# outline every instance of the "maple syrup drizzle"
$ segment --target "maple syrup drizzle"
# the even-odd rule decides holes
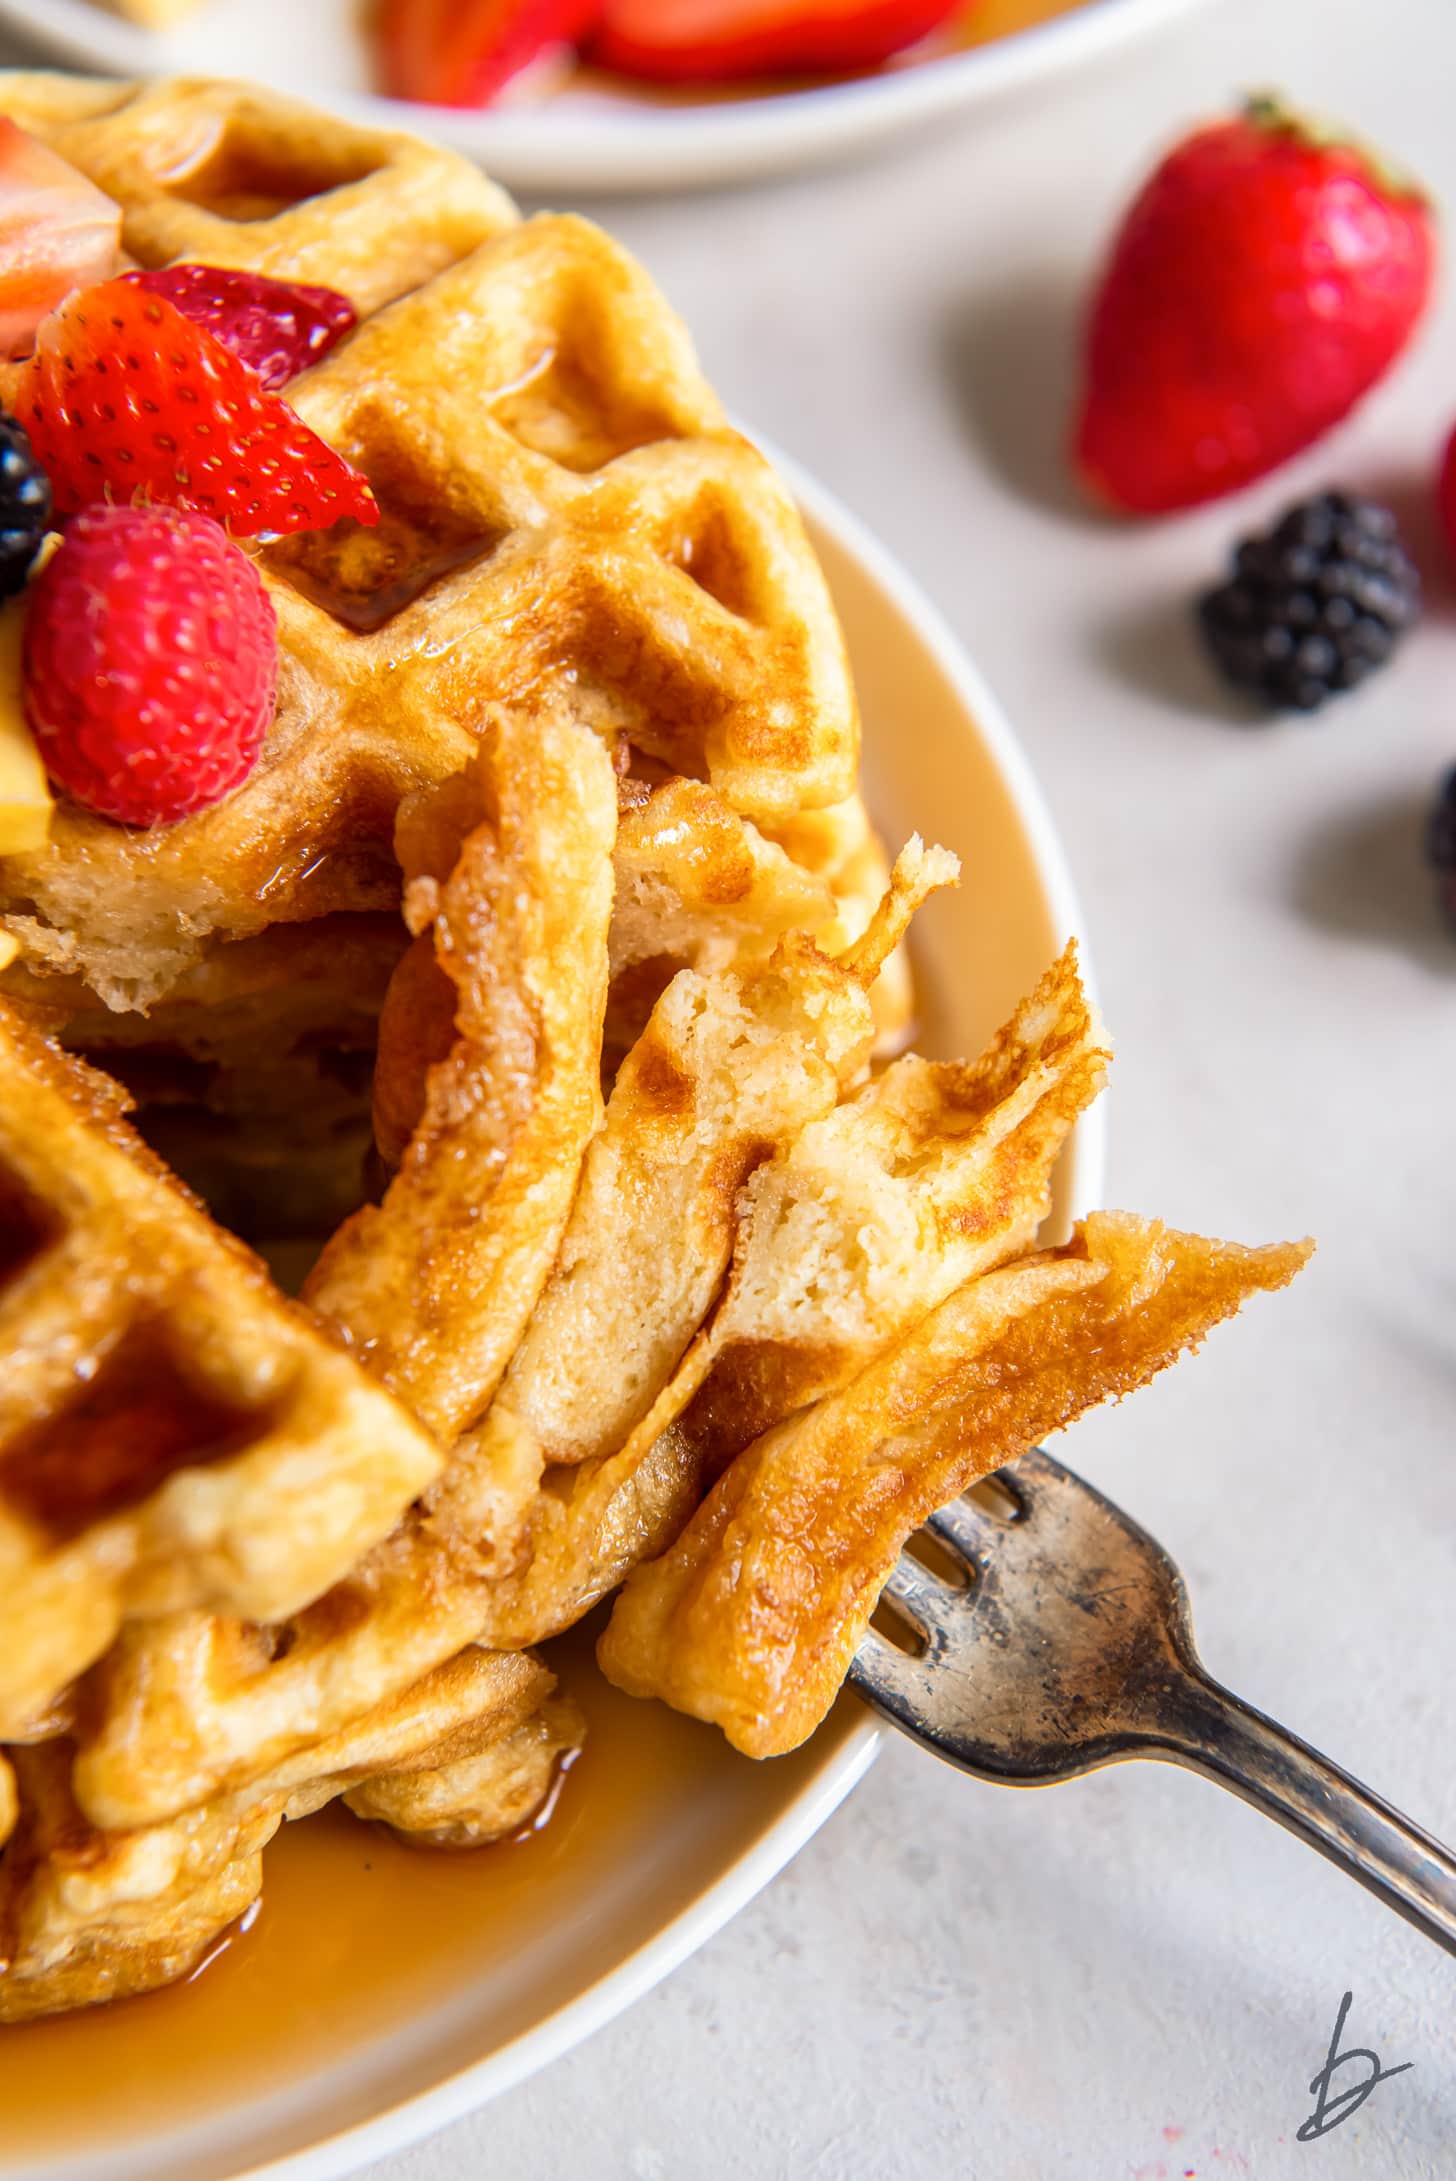
[[[156,1993],[0,2031],[0,2142],[17,2169],[93,2149],[101,2130],[111,2143],[197,2122],[220,2110],[279,2090],[391,2033],[400,2023],[541,1944],[561,1911],[563,1886],[610,1878],[638,1848],[644,1826],[708,1763],[727,1755],[716,1734],[657,1705],[634,1701],[604,1684],[591,1658],[592,1627],[547,1646],[547,1656],[588,1716],[588,1743],[574,1763],[559,1768],[547,1806],[507,1841],[477,1850],[412,1849],[335,1805],[282,1831],[265,1851],[263,1899],[219,1938],[189,1978]]]
[[[261,1896],[247,1907],[241,1915],[223,1929],[189,1972],[177,1981],[182,1985],[191,1984],[203,1975],[235,1941],[246,1936],[257,1922],[262,1905]]]

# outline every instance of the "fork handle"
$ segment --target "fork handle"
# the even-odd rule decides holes
[[[1444,1846],[1318,1752],[1195,1668],[1164,1689],[1154,1753],[1192,1768],[1234,1792],[1307,1842],[1437,1943],[1456,1955],[1456,1858]]]

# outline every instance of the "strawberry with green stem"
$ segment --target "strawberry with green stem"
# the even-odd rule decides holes
[[[1088,327],[1074,460],[1095,496],[1121,512],[1156,513],[1184,508],[1230,492],[1279,466],[1337,424],[1384,375],[1407,344],[1430,299],[1436,255],[1432,210],[1425,196],[1350,141],[1310,124],[1267,96],[1185,139],[1154,171],[1123,222],[1095,297]]]

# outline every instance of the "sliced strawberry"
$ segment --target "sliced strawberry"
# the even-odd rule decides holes
[[[373,25],[380,86],[390,97],[454,107],[485,105],[511,79],[551,49],[577,43],[600,14],[600,0],[376,0]]]
[[[351,301],[331,288],[280,281],[257,273],[194,263],[184,263],[123,276],[136,285],[165,298],[186,316],[203,325],[255,372],[265,389],[274,390],[321,359],[358,321]]]
[[[0,354],[13,357],[28,352],[40,322],[74,289],[106,279],[115,270],[119,249],[122,209],[82,174],[7,117],[0,117]]]
[[[764,74],[844,72],[872,67],[922,40],[955,13],[962,0],[606,0],[604,15],[589,49],[589,58],[625,74],[667,81],[719,81]]]
[[[40,327],[35,354],[20,376],[14,406],[52,483],[56,512],[69,515],[100,499],[147,499],[209,514],[240,536],[320,529],[347,515],[373,525],[379,514],[367,481],[318,437],[221,342],[162,298],[120,276],[76,295]]]

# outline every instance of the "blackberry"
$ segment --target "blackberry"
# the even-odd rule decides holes
[[[7,597],[22,590],[33,560],[50,523],[53,496],[48,476],[34,456],[26,431],[17,420],[0,410],[0,597]]]
[[[1402,632],[1418,616],[1420,579],[1400,540],[1394,518],[1384,507],[1349,494],[1331,491],[1290,508],[1268,534],[1244,540],[1236,549],[1230,580],[1199,598],[1197,615],[1215,661],[1231,684],[1259,695],[1272,709],[1312,711],[1334,693],[1352,688],[1388,658]]]
[[[1444,777],[1429,817],[1426,836],[1427,858],[1437,875],[1438,898],[1449,920],[1456,928],[1456,767]]]

